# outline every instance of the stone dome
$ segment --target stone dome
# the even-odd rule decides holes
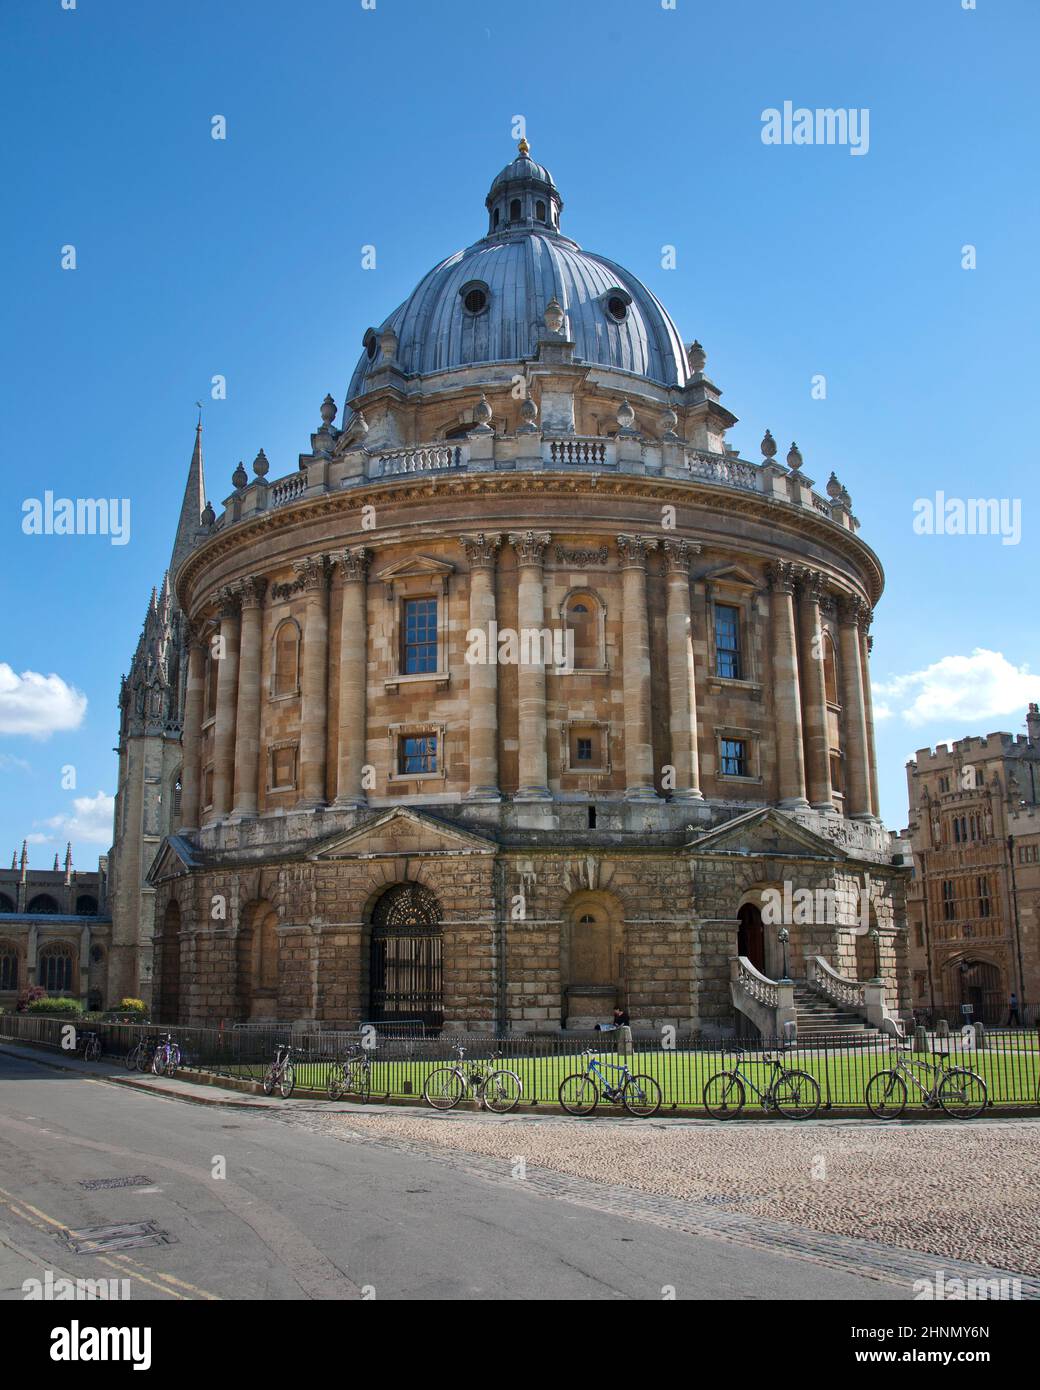
[[[633,374],[667,387],[685,388],[691,372],[679,330],[658,299],[635,275],[604,256],[588,252],[559,232],[559,215],[563,205],[550,172],[530,159],[521,141],[521,154],[497,175],[488,194],[489,230],[481,240],[439,262],[378,329],[370,328],[364,336],[364,350],[349,385],[346,399],[352,402],[366,393],[369,375],[385,363],[381,337],[390,329],[396,339],[395,364],[405,375],[424,375],[482,364],[512,362],[534,357],[546,332],[543,314],[554,297],[566,312],[561,336],[574,343],[574,360]]]

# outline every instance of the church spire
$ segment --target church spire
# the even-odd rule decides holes
[[[170,565],[170,574],[175,574],[178,567],[192,549],[201,523],[201,516],[206,503],[202,450],[202,427],[201,415],[196,428],[196,437],[176,533]]]

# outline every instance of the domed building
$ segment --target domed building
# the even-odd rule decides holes
[[[330,395],[297,470],[273,480],[262,450],[249,477],[240,465],[220,514],[209,505],[178,532],[173,594],[182,645],[173,701],[180,765],[165,764],[167,830],[147,878],[154,904],[156,1012],[165,1020],[308,1019],[337,1024],[414,1020],[447,1030],[545,1032],[589,1026],[623,1004],[636,1026],[722,1036],[751,1024],[766,1033],[821,1014],[876,1025],[907,1011],[904,872],[878,814],[867,634],[884,579],[836,477],[819,493],[793,444],[783,463],[767,430],[759,462],[740,458],[725,438],[737,419],[722,403],[699,344],[686,345],[666,309],[632,273],[563,234],[561,192],[524,143],[490,186],[485,236],[434,266],[400,307],[365,333],[341,418]],[[199,442],[184,506],[201,509]]]

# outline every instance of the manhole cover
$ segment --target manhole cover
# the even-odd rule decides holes
[[[67,1246],[77,1253],[93,1253],[152,1245],[162,1245],[176,1243],[168,1233],[160,1229],[154,1221],[116,1223],[78,1230],[66,1229],[60,1237]]]
[[[78,1185],[87,1190],[96,1191],[94,1190],[129,1188],[153,1185],[153,1180],[144,1175],[134,1175],[132,1176],[95,1179],[81,1181]]]

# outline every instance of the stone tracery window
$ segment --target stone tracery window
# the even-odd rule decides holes
[[[37,972],[37,982],[50,994],[72,991],[73,974],[73,949],[66,943],[60,942],[46,945],[39,954]]]
[[[18,956],[17,949],[14,943],[10,941],[2,941],[0,945],[0,991],[15,991],[18,987]]]

